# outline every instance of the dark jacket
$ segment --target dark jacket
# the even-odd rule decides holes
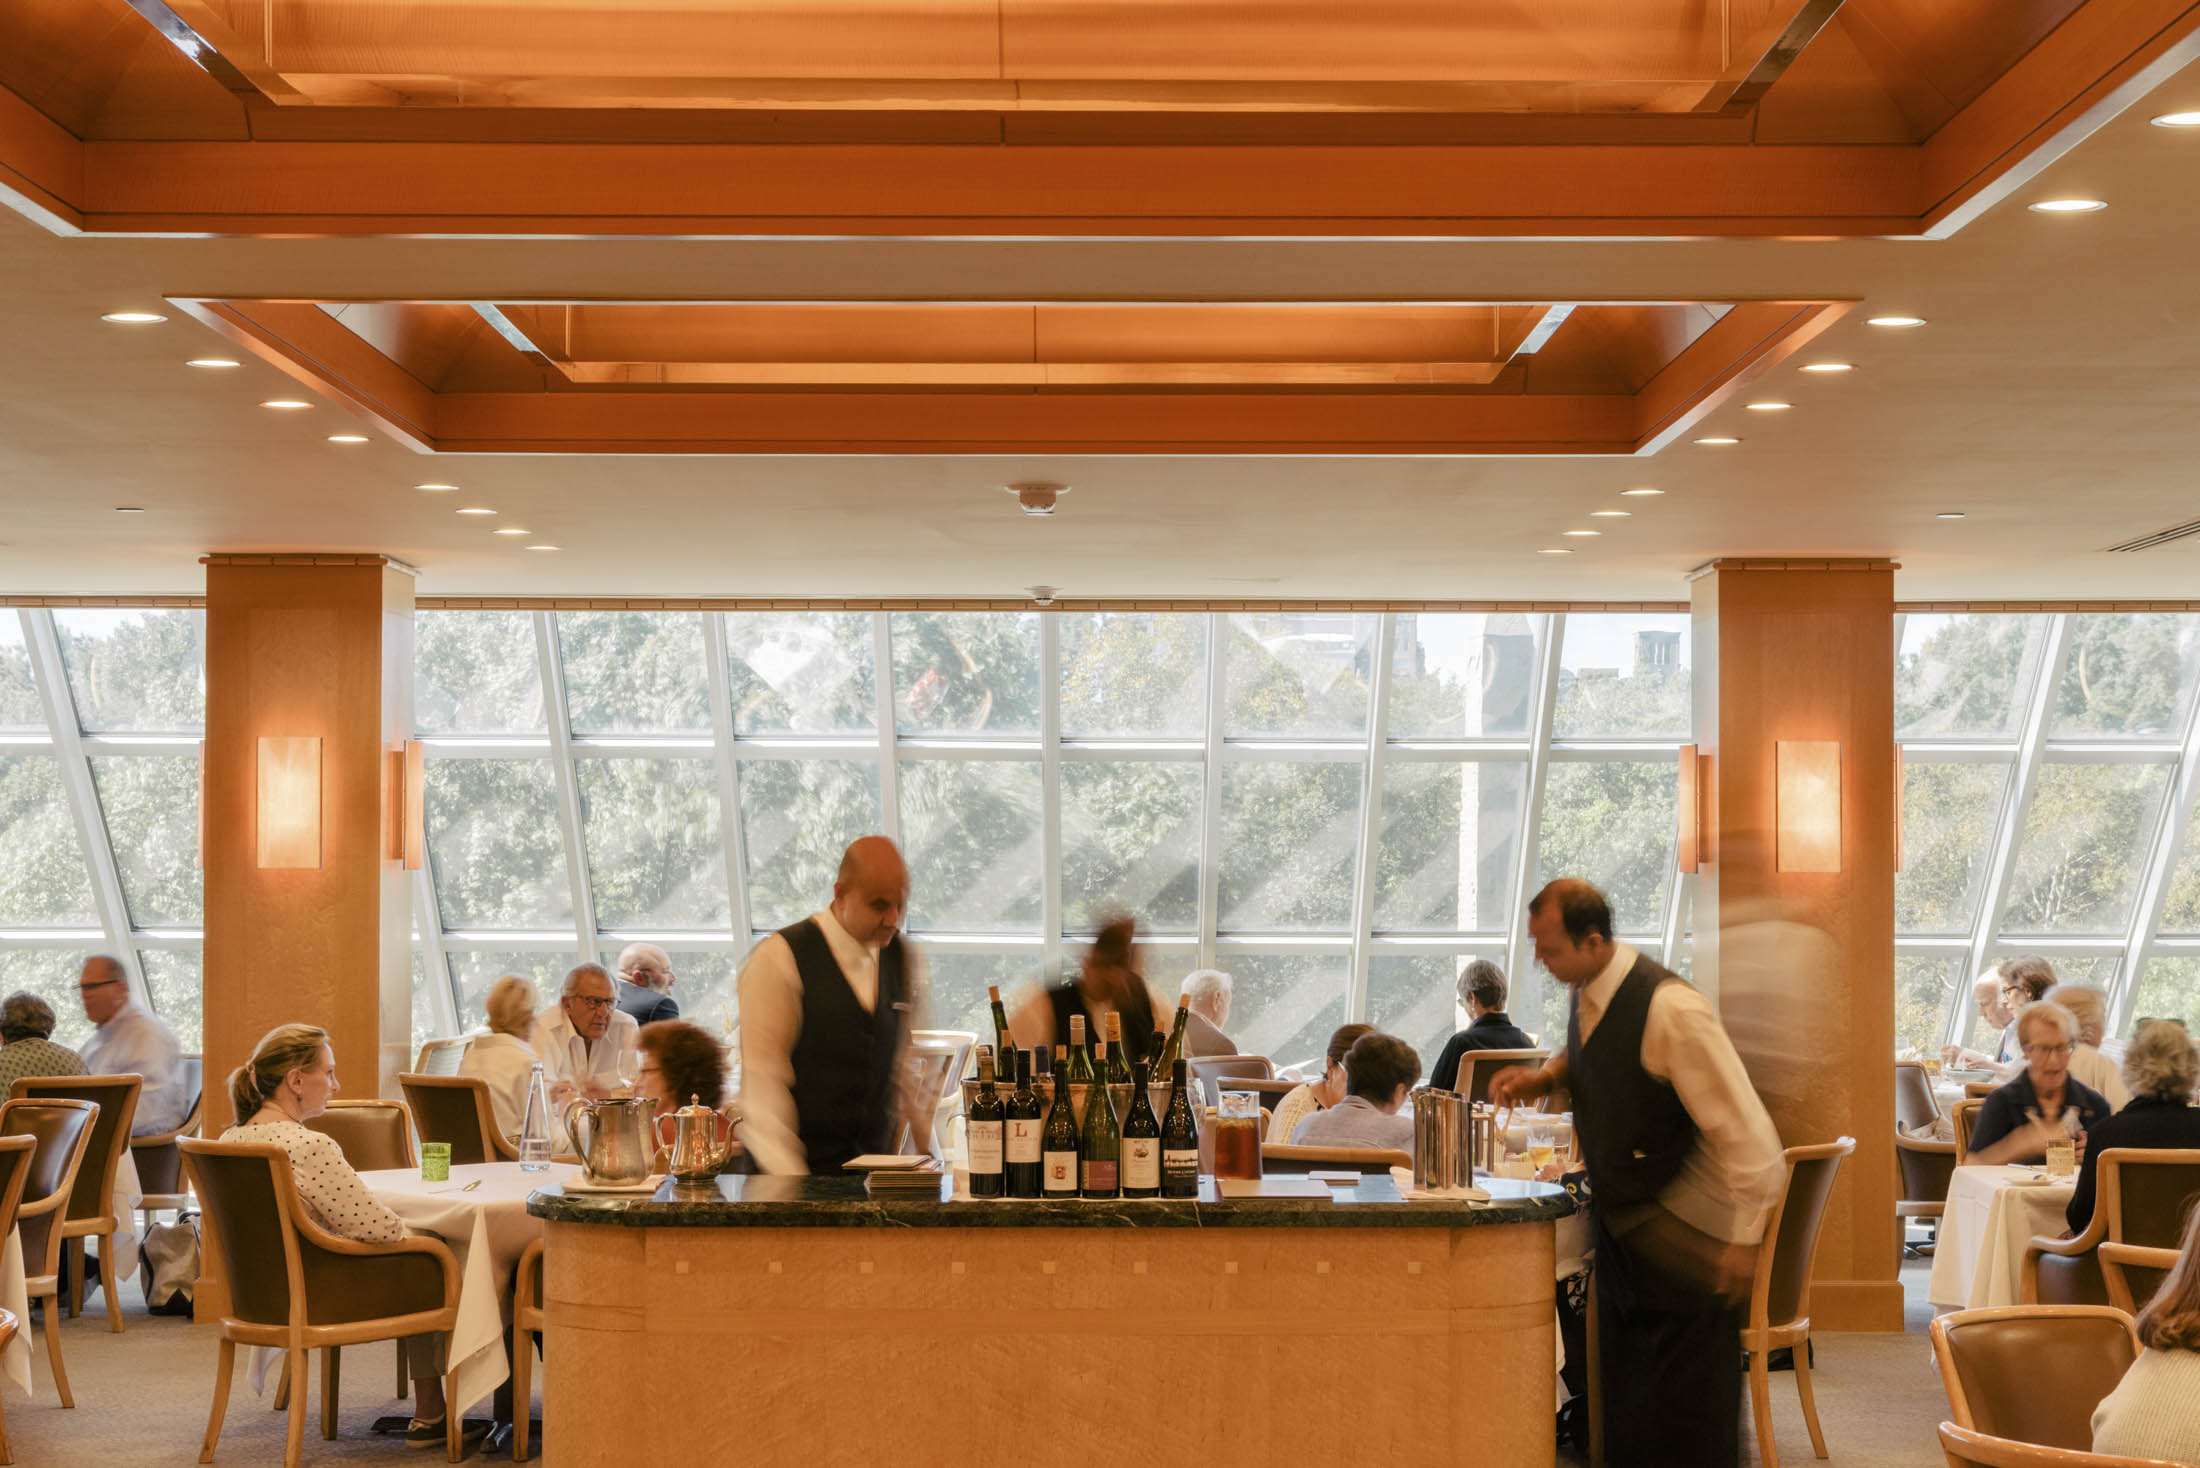
[[[677,1003],[668,995],[661,994],[646,985],[634,984],[622,978],[615,978],[617,1008],[635,1019],[638,1025],[660,1020],[678,1019],[680,1012]]]
[[[1436,1089],[1455,1090],[1461,1058],[1466,1051],[1478,1049],[1507,1050],[1536,1048],[1531,1038],[1512,1023],[1504,1011],[1483,1014],[1448,1041],[1430,1074],[1429,1084]]]
[[[2096,1193],[2096,1162],[2101,1153],[2111,1148],[2179,1149],[2200,1147],[2200,1108],[2157,1097],[2136,1094],[2122,1111],[2107,1117],[2088,1129],[2085,1154],[2074,1193],[2065,1215],[2072,1232],[2084,1232],[2094,1212]]]
[[[1989,1146],[2027,1124],[2031,1113],[2037,1110],[2039,1102],[2027,1069],[1987,1095],[1974,1123],[1968,1149],[1974,1152]],[[2065,1077],[2064,1107],[2079,1110],[2079,1129],[2090,1133],[2095,1126],[2112,1115],[2113,1107],[2105,1098],[2072,1077]],[[2042,1155],[2020,1160],[2043,1161]]]

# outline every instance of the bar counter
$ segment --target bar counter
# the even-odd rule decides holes
[[[859,1179],[728,1177],[694,1188],[665,1183],[653,1196],[535,1193],[528,1210],[545,1221],[544,1454],[550,1464],[667,1463],[956,1465],[992,1460],[1083,1468],[1116,1462],[1208,1468],[1222,1460],[1549,1464],[1554,1461],[1554,1225],[1573,1205],[1553,1186],[1496,1180],[1490,1205],[1402,1200],[1388,1178],[1371,1177],[1319,1199],[1219,1198],[1208,1178],[1197,1201],[958,1200],[870,1197]]]

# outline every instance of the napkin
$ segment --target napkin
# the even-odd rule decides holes
[[[1411,1200],[1442,1201],[1461,1201],[1471,1203],[1488,1203],[1491,1196],[1487,1191],[1478,1187],[1457,1187],[1446,1190],[1426,1190],[1416,1187],[1412,1170],[1405,1167],[1392,1167],[1389,1173],[1401,1197]]]

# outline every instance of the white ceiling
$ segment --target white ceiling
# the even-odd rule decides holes
[[[1043,582],[1077,596],[1685,599],[1688,568],[1720,555],[1892,555],[1903,599],[2200,598],[2200,537],[2139,555],[2104,555],[2102,547],[2200,513],[2200,131],[2150,127],[2152,114],[2200,105],[2196,65],[2053,164],[2015,196],[1947,242],[616,241],[62,239],[0,212],[0,593],[195,593],[204,551],[304,550],[389,552],[420,567],[423,595],[1003,596]],[[421,456],[385,439],[339,448],[324,435],[358,426],[339,406],[281,415],[255,405],[296,385],[257,361],[225,374],[184,368],[193,354],[242,355],[178,312],[161,327],[108,326],[101,311],[156,308],[163,295],[411,299],[642,298],[1711,299],[1854,296],[1862,305],[1700,428],[1744,436],[1737,448],[1674,447],[1648,459]],[[1024,518],[997,486],[1033,477],[1075,485],[1052,520]],[[2023,201],[2064,193],[2106,198],[2108,210],[2078,217],[2030,214]],[[1537,556],[1566,527],[1606,527],[1571,558]],[[532,554],[489,530],[521,524],[564,549]],[[1912,332],[1870,328],[1863,317],[1896,311],[1930,318]],[[1782,415],[1743,412],[1739,401],[1770,395],[1796,404]],[[1853,360],[1850,374],[1802,375],[1803,360]],[[421,480],[457,481],[462,496],[416,493]],[[495,505],[495,521],[454,515],[459,502]],[[1632,519],[1589,521],[1589,510],[1623,505]],[[1617,499],[1633,484],[1665,489],[1658,499]]]

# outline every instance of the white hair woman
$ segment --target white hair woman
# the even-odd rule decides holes
[[[1974,1125],[1967,1163],[2043,1162],[2048,1144],[2066,1135],[2076,1135],[2083,1150],[2083,1135],[2112,1113],[2106,1098],[2069,1075],[2069,1061],[2076,1045],[2077,1023],[2068,1009],[2039,1000],[2023,1006],[2015,1021],[2027,1068],[1988,1095]]]
[[[2077,1023],[2077,1038],[2069,1066],[2070,1075],[2104,1096],[2119,1113],[2133,1097],[2119,1073],[2118,1068],[2099,1048],[2106,1033],[2107,1009],[2105,997],[2099,989],[2073,984],[2059,984],[2047,991],[2045,999],[2069,1011]]]
[[[523,1125],[529,1081],[537,1058],[528,1041],[540,1002],[535,985],[523,978],[506,974],[495,982],[484,999],[488,1032],[473,1040],[461,1061],[458,1075],[483,1079],[489,1092],[495,1123],[507,1139],[516,1143]]]
[[[2132,1092],[2128,1105],[2095,1126],[2088,1135],[2086,1152],[2066,1218],[2073,1233],[2084,1230],[2095,1209],[2097,1158],[2107,1148],[2200,1148],[2200,1110],[2192,1105],[2196,1082],[2200,1082],[2200,1054],[2181,1023],[2171,1020],[2145,1020],[2136,1028],[2122,1064],[2122,1078]]]

